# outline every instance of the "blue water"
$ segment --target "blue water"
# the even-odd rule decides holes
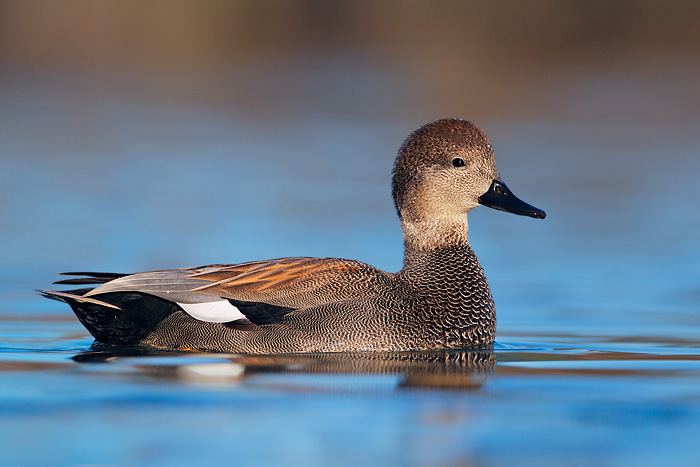
[[[356,465],[364,463],[392,465],[695,465],[700,458],[697,436],[700,426],[700,219],[697,212],[700,141],[696,119],[661,124],[611,115],[592,120],[533,118],[477,121],[493,141],[502,178],[519,197],[548,211],[544,222],[481,208],[470,214],[470,240],[486,272],[498,309],[499,331],[494,351],[310,357],[248,357],[237,355],[116,354],[109,348],[90,351],[92,340],[65,305],[40,298],[32,289],[48,288],[58,272],[74,270],[134,271],[300,255],[352,257],[393,272],[401,267],[401,235],[388,188],[393,157],[404,136],[426,121],[408,113],[405,118],[369,119],[356,116],[333,117],[313,106],[296,115],[293,102],[274,118],[211,105],[178,104],[126,97],[73,85],[70,76],[52,82],[33,76],[5,76],[0,114],[0,262],[0,460],[3,465],[80,464],[100,463],[165,465],[263,463]],[[396,94],[374,93],[378,105],[397,105]]]

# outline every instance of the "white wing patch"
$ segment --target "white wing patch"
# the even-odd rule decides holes
[[[245,318],[238,308],[234,306],[227,300],[219,300],[219,301],[200,303],[176,303],[188,314],[198,320],[207,322],[220,323],[229,322]]]

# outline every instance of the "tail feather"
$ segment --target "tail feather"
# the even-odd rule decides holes
[[[66,292],[42,290],[36,290],[42,295],[47,298],[65,302],[70,304],[72,300],[76,302],[90,303],[94,305],[110,308],[118,310],[121,309],[119,307],[106,302],[88,297],[84,297],[82,292],[85,293],[92,289],[80,289]]]
[[[87,276],[69,279],[66,279],[54,282],[54,284],[70,285],[87,284],[102,284],[126,275],[127,274],[113,273],[89,272],[64,272],[59,275],[74,276]]]

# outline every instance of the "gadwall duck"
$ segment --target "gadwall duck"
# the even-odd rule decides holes
[[[544,218],[546,213],[516,198],[499,177],[491,144],[485,134],[471,122],[458,119],[444,119],[427,124],[410,135],[401,146],[393,170],[392,193],[403,231],[405,252],[403,269],[390,274],[358,261],[333,258],[287,258],[230,265],[219,265],[121,275],[106,273],[64,273],[79,277],[55,282],[59,284],[96,284],[100,286],[66,291],[41,291],[45,296],[67,302],[90,333],[101,343],[161,349],[251,353],[278,353],[364,351],[396,351],[491,347],[495,339],[496,313],[487,279],[468,241],[467,213],[479,205],[536,218]]]

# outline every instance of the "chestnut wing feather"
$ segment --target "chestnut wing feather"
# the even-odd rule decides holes
[[[215,295],[229,299],[262,303],[293,308],[304,308],[346,299],[378,293],[383,290],[387,273],[361,262],[334,258],[306,258],[296,257],[221,266],[217,268],[208,267],[203,272],[195,272],[188,277],[212,282],[196,288],[191,291]]]

